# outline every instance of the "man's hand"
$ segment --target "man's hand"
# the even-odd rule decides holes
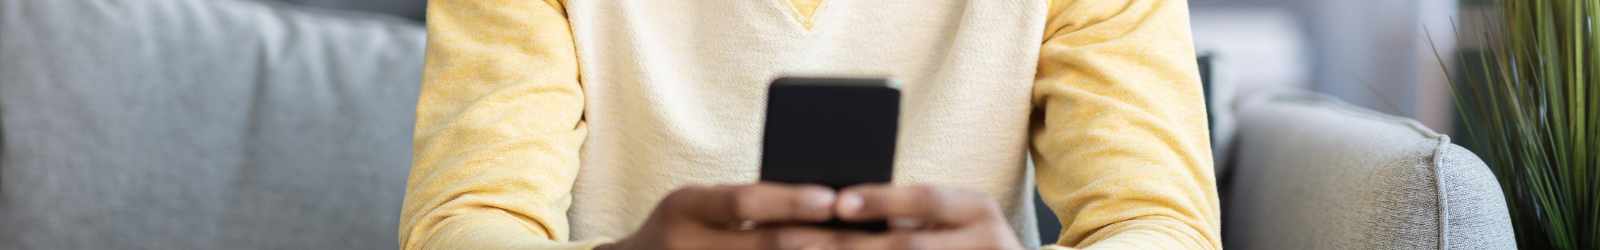
[[[852,187],[836,193],[824,187],[812,185],[803,186],[764,183],[747,185],[681,188],[664,198],[642,227],[632,235],[613,244],[600,246],[599,249],[950,249],[1022,249],[994,202],[981,193],[929,186],[893,186],[877,184]],[[863,221],[888,220],[893,228],[885,233],[838,231],[807,226],[802,224],[827,221],[831,218],[859,222]]]
[[[834,215],[845,221],[889,220],[891,231],[881,234],[859,233],[840,233],[837,238],[837,247],[845,249],[1023,249],[995,203],[981,193],[963,190],[930,186],[894,186],[875,184],[847,188],[838,194]]]
[[[603,245],[597,249],[794,249],[822,247],[833,240],[835,233],[822,229],[804,226],[784,226],[784,224],[801,224],[827,221],[832,217],[836,194],[831,190],[823,186],[761,183],[745,185],[679,188],[660,202],[641,228],[632,235],[613,244]]]

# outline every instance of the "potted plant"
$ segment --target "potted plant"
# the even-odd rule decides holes
[[[1505,193],[1520,249],[1600,249],[1600,170],[1600,31],[1600,0],[1501,0],[1492,4],[1493,14],[1484,14],[1485,31],[1458,34],[1458,38],[1483,41],[1481,50],[1462,52],[1459,71],[1450,81],[1459,116],[1458,131],[1464,132],[1464,145],[1484,159],[1495,173]]]

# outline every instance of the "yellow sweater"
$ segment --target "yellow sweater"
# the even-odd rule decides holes
[[[401,245],[408,249],[584,249],[624,236],[635,229],[662,195],[680,185],[755,182],[766,80],[785,74],[891,75],[901,81],[905,97],[894,182],[927,183],[980,190],[998,199],[1025,245],[1036,240],[1028,199],[1033,181],[1064,227],[1056,247],[1123,249],[1220,249],[1220,220],[1203,104],[1188,26],[1187,6],[1182,0],[797,0],[781,1],[713,0],[676,1],[430,0],[428,15],[428,50],[416,126],[413,163],[399,230]],[[1031,148],[1034,169],[1024,164]]]

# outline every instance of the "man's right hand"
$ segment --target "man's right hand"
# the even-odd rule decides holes
[[[679,188],[664,198],[641,227],[633,234],[612,244],[600,246],[596,249],[794,249],[817,247],[808,244],[828,242],[834,236],[830,231],[800,224],[828,221],[833,215],[833,206],[836,197],[835,192],[823,186],[760,183],[758,184]]]

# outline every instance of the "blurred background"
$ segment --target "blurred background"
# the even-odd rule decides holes
[[[1419,119],[1432,128],[1448,131],[1452,116],[1448,102],[1450,98],[1444,76],[1433,53],[1435,47],[1445,56],[1451,55],[1455,47],[1452,20],[1457,18],[1462,6],[1459,0],[1410,0],[1398,1],[1376,0],[1323,1],[1315,0],[1190,0],[1197,46],[1203,51],[1218,54],[1222,77],[1231,80],[1236,90],[1245,92],[1280,86],[1294,86],[1332,95],[1351,103],[1386,113]],[[1479,1],[1467,1],[1465,8],[1470,12],[1484,4]],[[1430,28],[1436,39],[1431,45],[1424,30]]]
[[[423,49],[425,0],[0,0],[0,145],[0,249],[236,249],[383,249],[396,247],[396,224],[409,163],[411,127]],[[1224,160],[1253,158],[1227,146],[1251,127],[1240,101],[1258,93],[1288,90],[1311,93],[1399,119],[1416,119],[1428,128],[1448,135],[1454,120],[1442,71],[1433,53],[1436,48],[1450,62],[1457,46],[1452,20],[1478,11],[1474,0],[1192,0],[1192,24],[1205,75],[1218,152],[1219,179],[1228,178]],[[1044,238],[1053,240],[1053,225],[1040,225]],[[1390,134],[1354,131],[1367,137]],[[1417,138],[1437,138],[1428,130]]]

